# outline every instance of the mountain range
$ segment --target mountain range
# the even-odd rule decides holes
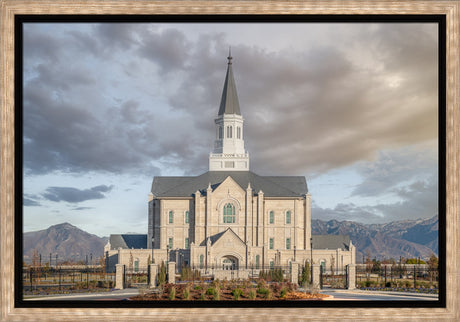
[[[438,237],[438,215],[428,219],[396,221],[384,224],[361,224],[356,222],[331,220],[326,222],[321,220],[312,220],[312,234],[349,235],[356,248],[357,264],[362,261],[363,256],[379,259],[388,259],[392,258],[397,259],[401,257],[408,258],[428,258],[433,254],[438,255],[439,250]]]
[[[58,255],[58,262],[69,260],[76,262],[81,261],[90,262],[92,258],[94,264],[102,256],[104,247],[108,240],[107,237],[100,237],[82,230],[68,223],[62,223],[50,227],[44,230],[23,233],[23,254],[25,262],[31,262],[34,251],[42,256],[42,263],[46,263],[50,261],[50,253],[51,255],[51,262],[54,266],[56,259],[56,255]]]
[[[364,224],[348,221],[339,221],[335,220],[325,221],[317,219],[312,219],[312,234],[317,235],[349,235],[356,248],[356,262],[361,263],[362,259],[368,256],[379,259],[399,258],[400,256],[406,258],[418,258],[427,259],[433,254],[438,255],[438,215],[428,219],[397,221],[384,224]],[[54,265],[56,253],[59,260],[86,261],[86,255],[90,261],[92,255],[93,261],[102,256],[104,245],[108,242],[108,237],[100,237],[86,232],[68,223],[62,223],[50,227],[44,230],[23,233],[24,249],[24,261],[31,262],[34,251],[42,256],[42,263],[49,262],[49,254],[52,253],[52,262]]]

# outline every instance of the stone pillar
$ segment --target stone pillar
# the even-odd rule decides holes
[[[356,268],[354,264],[350,264],[348,265],[347,266],[347,289],[352,290],[356,288]]]
[[[291,283],[296,284],[298,284],[299,268],[299,263],[295,262],[291,262]]]
[[[155,288],[158,284],[157,276],[158,272],[158,264],[150,264],[150,282],[149,287],[151,288]]]
[[[120,289],[124,289],[125,285],[125,281],[124,277],[125,273],[125,265],[121,264],[116,264],[116,279],[115,288]]]
[[[319,287],[320,285],[320,265],[313,265],[312,283],[314,287]]]
[[[168,262],[168,283],[176,284],[175,283],[175,273],[176,263],[174,262]]]

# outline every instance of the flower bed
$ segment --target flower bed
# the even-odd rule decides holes
[[[148,301],[151,300],[189,300],[193,301],[206,300],[211,300],[225,301],[232,300],[236,301],[241,300],[321,300],[328,296],[321,294],[313,294],[297,291],[297,285],[290,283],[267,283],[261,280],[257,284],[249,281],[239,282],[214,281],[210,283],[165,284],[153,291],[130,298],[130,300]]]

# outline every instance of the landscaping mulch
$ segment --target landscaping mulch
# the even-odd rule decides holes
[[[296,287],[286,283],[275,283],[270,285],[248,287],[246,286],[230,284],[217,285],[205,284],[166,284],[158,289],[141,294],[130,298],[130,300],[139,301],[178,300],[203,301],[210,301],[217,300],[221,301],[250,300],[322,300],[329,296],[322,294],[313,294],[296,291]],[[234,289],[241,289],[241,295],[237,298],[234,294]],[[174,297],[171,296],[171,291],[174,287]],[[186,299],[186,289],[188,289],[188,296]]]

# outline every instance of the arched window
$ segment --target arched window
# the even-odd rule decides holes
[[[286,248],[288,251],[291,247],[291,240],[292,239],[288,238],[286,240]]]
[[[269,265],[270,269],[273,269],[274,267],[274,261],[272,260],[270,260]]]
[[[274,211],[270,211],[269,214],[269,223],[272,224],[274,223]]]
[[[204,268],[203,267],[204,261],[204,256],[202,255],[200,255],[199,260],[200,265],[200,269]]]
[[[235,223],[235,208],[233,204],[229,203],[228,203],[224,205],[223,212],[223,223]]]
[[[169,211],[169,222],[170,224],[173,223],[173,214],[174,216],[173,211]]]
[[[134,271],[137,272],[139,271],[139,260],[137,257],[134,262]]]
[[[240,139],[241,139],[241,128],[239,127],[237,127],[237,138]]]
[[[219,126],[218,129],[218,138],[221,139],[222,139],[223,133],[222,134],[223,130],[221,126]]]
[[[185,223],[189,223],[189,211],[186,211],[185,214]]]
[[[255,265],[256,267],[254,268],[259,269],[260,265],[260,255],[256,255],[255,260]]]
[[[291,213],[292,212],[288,211],[286,213],[286,224],[290,224],[291,222]]]

